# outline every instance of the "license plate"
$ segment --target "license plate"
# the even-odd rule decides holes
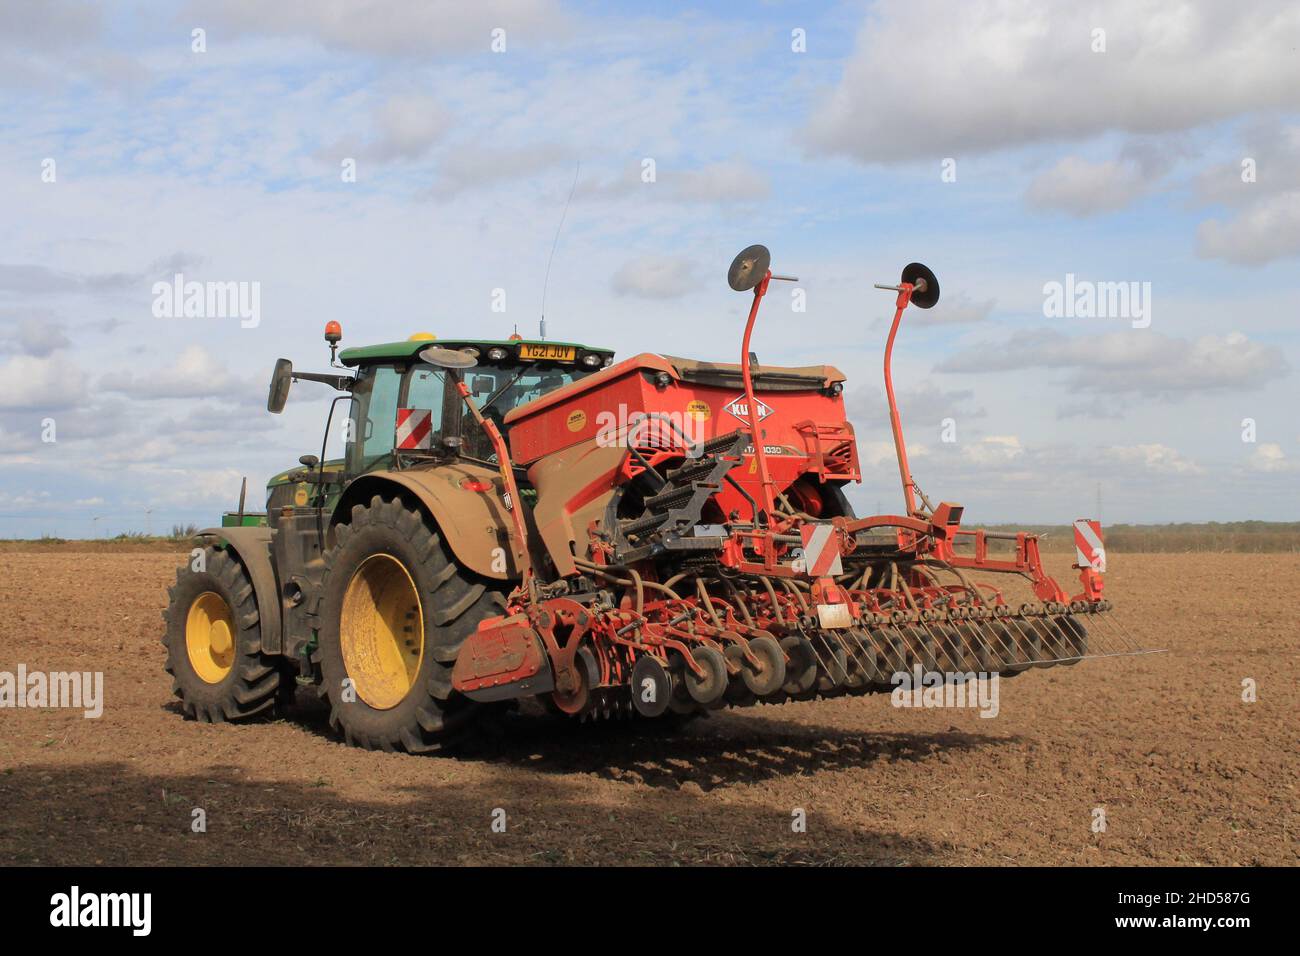
[[[576,347],[558,345],[523,343],[520,347],[519,356],[521,360],[541,360],[571,362],[576,360]]]

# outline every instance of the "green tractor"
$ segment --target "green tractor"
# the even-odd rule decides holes
[[[501,614],[505,596],[519,576],[497,451],[457,390],[462,380],[419,360],[434,336],[419,333],[406,341],[337,351],[341,330],[334,322],[325,327],[334,372],[305,374],[281,358],[272,377],[267,410],[281,412],[293,380],[325,384],[340,392],[331,405],[325,435],[338,419],[346,438],[342,459],[303,454],[299,465],[270,479],[265,512],[234,512],[223,516],[222,527],[199,532],[201,546],[170,589],[166,621],[167,668],[185,714],[204,722],[221,722],[263,714],[292,699],[297,683],[316,685],[331,705],[331,723],[350,743],[369,748],[432,751],[468,721],[474,702],[451,691],[450,670],[464,641],[485,618]],[[500,423],[512,409],[605,368],[614,361],[611,350],[514,336],[506,340],[438,340],[437,346],[466,355],[474,367],[462,382],[486,421]]]

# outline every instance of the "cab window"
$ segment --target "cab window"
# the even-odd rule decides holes
[[[465,371],[466,383],[485,417],[494,421],[503,434],[507,432],[503,417],[516,407],[531,401],[589,374],[593,370],[559,366],[531,364],[522,366],[480,366]],[[449,433],[460,434],[463,442],[462,453],[470,457],[495,463],[496,455],[488,439],[459,401],[453,407],[448,407],[447,425]]]
[[[396,412],[401,385],[401,374],[395,366],[372,366],[361,373],[353,388],[348,439],[346,453],[349,471],[359,473],[391,466],[395,437]]]
[[[416,365],[408,373],[404,399],[401,407],[431,411],[433,431],[431,437],[431,448],[437,449],[442,435],[446,434],[444,423],[449,395],[459,398],[454,389],[448,389],[445,372],[426,365]]]

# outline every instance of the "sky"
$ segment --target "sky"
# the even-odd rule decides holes
[[[919,260],[940,278],[940,305],[905,314],[893,372],[916,480],[931,499],[964,503],[967,523],[1300,520],[1300,7],[1291,2],[884,0],[872,3],[594,3],[540,0],[457,2],[200,0],[176,3],[0,0],[0,450],[0,537],[95,537],[217,523],[248,477],[252,504],[268,477],[320,448],[331,391],[300,382],[281,417],[265,412],[267,380],[278,356],[307,371],[328,368],[323,324],[339,321],[346,346],[398,340],[423,330],[447,337],[535,334],[544,299],[550,338],[734,362],[749,301],[724,282],[732,256],[751,242],[770,247],[775,271],[800,277],[765,299],[753,346],[764,364],[834,364],[847,374],[846,401],[859,437],[865,480],[849,492],[858,513],[898,511],[901,501],[880,372],[894,296],[872,289]],[[178,274],[190,283],[238,283],[250,307],[188,316],[158,292]]]

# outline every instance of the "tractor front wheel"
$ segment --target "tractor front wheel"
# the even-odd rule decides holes
[[[280,698],[281,674],[275,659],[261,653],[260,619],[251,580],[241,562],[224,551],[209,547],[197,554],[191,563],[177,572],[177,582],[169,590],[169,605],[164,614],[166,631],[163,642],[167,649],[166,671],[173,676],[173,690],[186,714],[206,723],[245,719],[271,710]]]
[[[331,704],[330,724],[351,744],[372,749],[428,752],[449,743],[465,730],[478,707],[451,689],[451,668],[465,639],[473,633],[481,620],[503,613],[503,595],[463,569],[422,515],[397,500],[385,501],[377,495],[366,505],[354,506],[349,523],[337,526],[336,543],[325,555],[319,645],[313,658],[320,668],[321,692]]]

